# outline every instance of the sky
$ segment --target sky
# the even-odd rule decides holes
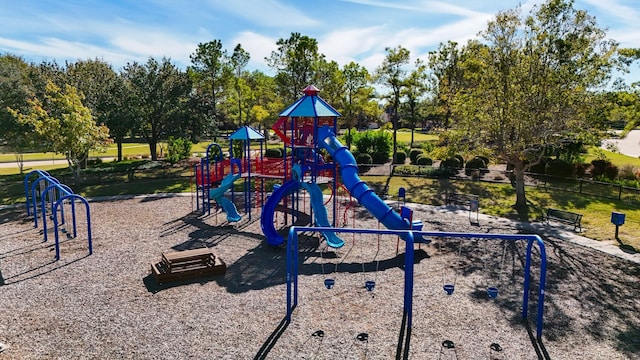
[[[98,58],[105,61],[118,70],[129,62],[145,62],[150,57],[167,57],[180,68],[186,68],[198,44],[219,39],[230,54],[238,42],[251,56],[247,70],[260,70],[272,74],[265,60],[276,48],[277,39],[288,39],[294,31],[317,39],[320,53],[342,66],[354,60],[372,72],[385,58],[385,48],[401,45],[411,51],[412,58],[426,59],[428,52],[436,49],[439,44],[450,40],[463,43],[476,37],[498,11],[512,9],[520,5],[524,13],[543,0],[398,0],[329,0],[309,1],[297,0],[0,0],[0,54],[15,54],[30,62],[55,61],[59,63]],[[585,10],[596,17],[599,26],[606,29],[609,37],[619,42],[622,47],[640,47],[640,0],[575,0],[574,8]],[[631,74],[625,76],[627,82],[640,81],[640,65],[635,64]]]

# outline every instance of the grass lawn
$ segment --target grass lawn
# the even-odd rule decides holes
[[[620,201],[590,197],[583,197],[578,194],[560,191],[547,191],[543,189],[527,187],[526,194],[529,205],[529,214],[528,219],[532,221],[541,219],[547,208],[557,208],[583,214],[582,224],[584,236],[601,241],[615,241],[615,226],[610,223],[612,211],[622,212],[626,214],[626,223],[619,228],[619,237],[622,242],[640,250],[640,239],[637,235],[640,231],[640,222],[630,219],[640,219],[640,208]],[[445,203],[444,194],[449,191],[478,194],[480,198],[480,212],[489,215],[516,219],[520,217],[512,207],[515,202],[515,192],[511,184],[501,184],[453,181],[412,177],[393,177],[389,180],[386,176],[363,176],[363,180],[371,185],[384,186],[388,180],[389,194],[398,194],[398,189],[403,186],[406,190],[407,202],[412,202],[435,205],[441,205]],[[422,220],[428,223],[428,218]]]
[[[625,154],[616,153],[606,150],[602,150],[606,156],[609,161],[613,164],[619,167],[619,168],[626,165],[632,165],[630,166],[640,167],[640,158],[624,155]],[[591,148],[585,158],[585,163],[591,163],[591,161],[596,159],[594,148]]]

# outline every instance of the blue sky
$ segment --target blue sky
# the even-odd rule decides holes
[[[321,54],[343,65],[353,60],[372,70],[382,62],[385,47],[403,46],[409,49],[413,57],[424,57],[440,43],[451,40],[463,43],[474,37],[499,10],[515,8],[520,3],[525,12],[543,0],[414,0],[404,1],[382,0],[323,0],[317,1],[269,0],[0,0],[0,52],[20,55],[29,61],[55,60],[59,62],[98,58],[107,61],[117,70],[128,62],[145,61],[151,56],[159,58],[166,56],[182,68],[190,64],[189,55],[194,52],[198,43],[219,39],[230,52],[238,42],[252,55],[248,68],[270,72],[264,60],[276,47],[276,41],[296,32],[318,39]],[[607,28],[609,37],[615,39],[624,47],[640,47],[640,0],[575,0],[575,7],[596,16],[600,27]],[[635,65],[634,73],[628,76],[629,81],[640,81],[640,67]]]

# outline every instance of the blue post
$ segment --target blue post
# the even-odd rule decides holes
[[[407,316],[407,329],[411,329],[412,325],[412,308],[413,288],[414,266],[414,236],[412,232],[409,232],[406,237],[405,244],[405,278],[404,301],[404,312]]]

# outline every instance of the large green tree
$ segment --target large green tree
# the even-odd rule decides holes
[[[103,150],[109,143],[108,127],[96,125],[90,109],[82,104],[83,96],[73,87],[67,84],[63,90],[53,83],[49,82],[45,88],[45,94],[42,100],[33,96],[28,100],[29,108],[26,112],[16,109],[9,109],[20,121],[33,127],[37,135],[46,146],[46,150],[65,155],[70,168],[74,173],[77,184],[81,164],[85,159],[90,150]]]
[[[341,68],[344,79],[344,111],[343,118],[347,127],[347,148],[351,148],[351,129],[356,125],[356,121],[364,111],[369,100],[361,95],[371,88],[368,86],[371,80],[371,76],[365,67],[352,61]],[[363,105],[362,99],[366,99]]]
[[[405,99],[404,106],[406,109],[406,114],[405,118],[411,129],[411,143],[413,147],[414,137],[415,128],[421,117],[419,113],[421,102],[428,96],[427,91],[429,90],[428,83],[427,67],[421,59],[416,59],[414,68],[410,73],[405,81],[405,85],[401,93]]]
[[[196,51],[189,56],[193,65],[188,68],[188,72],[193,82],[196,93],[195,97],[207,111],[205,115],[209,124],[208,128],[209,132],[215,136],[221,124],[226,118],[220,111],[220,105],[224,99],[225,88],[230,75],[229,58],[227,51],[223,47],[221,40],[213,40],[213,41],[198,44]]]
[[[316,78],[317,63],[321,59],[321,55],[318,51],[318,44],[316,39],[295,32],[287,39],[280,38],[276,44],[279,47],[266,59],[268,66],[277,72],[275,78],[279,94],[285,103],[292,103],[300,97],[302,91],[306,86],[311,84]]]
[[[233,51],[233,52],[229,59],[229,66],[232,72],[231,80],[233,84],[234,94],[233,99],[237,107],[236,114],[237,112],[238,124],[239,126],[243,124],[243,114],[245,119],[244,124],[248,126],[248,118],[249,108],[247,108],[247,98],[249,94],[249,90],[247,84],[247,78],[248,74],[245,69],[250,59],[250,54],[242,48],[241,44],[237,44]]]
[[[16,153],[16,159],[20,172],[23,173],[24,159],[24,152],[37,148],[32,125],[18,121],[18,117],[8,109],[13,109],[23,112],[27,112],[29,107],[28,99],[32,94],[34,90],[31,82],[29,78],[29,66],[22,58],[12,55],[4,55],[0,57],[0,144],[5,145],[8,150]]]
[[[574,9],[573,1],[549,0],[539,6],[534,7],[527,16],[521,17],[519,9],[500,12],[482,33],[482,42],[472,41],[463,50],[464,58],[460,64],[464,75],[464,86],[456,91],[452,109],[454,120],[451,138],[458,147],[471,149],[486,148],[500,159],[513,165],[516,200],[514,206],[523,216],[528,210],[524,184],[524,171],[542,157],[544,150],[554,147],[558,148],[567,142],[596,140],[598,130],[589,115],[595,90],[605,86],[613,68],[613,57],[616,47],[615,42],[606,39],[605,32],[598,27],[594,18],[584,11]]]
[[[387,53],[383,63],[376,69],[375,76],[376,82],[388,88],[389,92],[386,96],[389,102],[388,113],[393,126],[393,151],[394,157],[397,150],[398,109],[400,105],[401,93],[404,87],[407,76],[407,70],[406,66],[410,60],[410,51],[402,46],[394,48],[386,48],[385,50]]]
[[[191,82],[188,76],[174,65],[169,59],[164,58],[159,62],[153,58],[149,58],[146,64],[141,64],[136,62],[127,64],[124,68],[124,76],[127,82],[131,105],[130,109],[131,115],[138,119],[141,125],[140,130],[149,145],[152,160],[158,160],[157,147],[159,141],[167,138],[172,135],[177,137],[186,136],[183,120],[191,89]]]
[[[128,102],[129,96],[122,76],[116,73],[107,62],[97,60],[84,60],[73,63],[67,63],[66,71],[68,83],[78,89],[84,96],[84,104],[90,108],[97,124],[104,124],[109,128],[110,133],[117,145],[117,160],[122,161],[122,147],[124,139],[131,134],[132,130],[136,127],[136,118],[130,114]]]

